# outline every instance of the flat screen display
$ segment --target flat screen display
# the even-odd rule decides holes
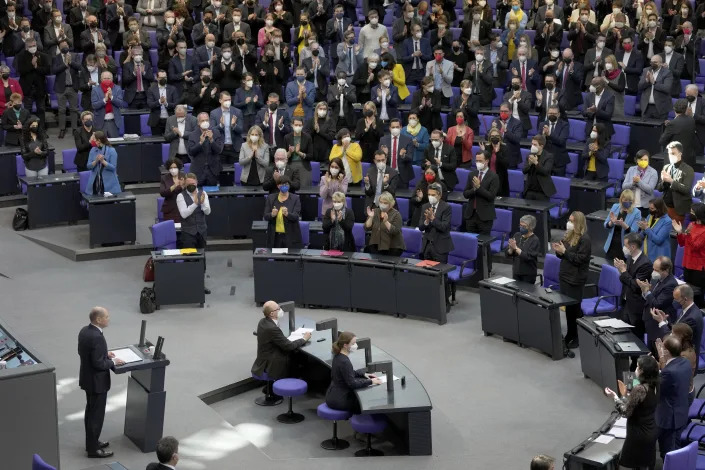
[[[8,334],[0,327],[0,361],[5,361],[7,370],[23,366],[37,364],[36,359],[30,356],[30,354],[22,348],[22,346],[18,343]]]

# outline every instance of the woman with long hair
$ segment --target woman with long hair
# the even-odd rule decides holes
[[[610,155],[610,137],[603,123],[593,124],[589,137],[586,141],[584,150],[582,154],[585,179],[607,181],[609,170],[608,159]]]
[[[624,108],[626,81],[626,77],[624,72],[620,67],[616,59],[615,55],[611,54],[604,59],[604,67],[603,74],[607,87],[615,96],[615,101],[613,115],[615,117],[620,117],[624,116]]]
[[[91,138],[91,142],[92,148],[89,155],[87,167],[91,172],[86,189],[86,194],[97,194],[101,195],[106,192],[118,195],[121,191],[116,168],[117,168],[118,154],[103,131],[96,131]]]
[[[330,154],[336,134],[336,119],[329,112],[328,105],[324,100],[316,104],[312,118],[306,121],[303,131],[311,136],[313,144],[313,160],[318,161],[324,161],[326,156]]]
[[[258,186],[264,182],[265,172],[269,164],[269,147],[264,140],[263,133],[260,127],[256,125],[250,128],[246,138],[241,147],[239,158],[239,162],[242,168],[240,179],[241,185],[254,186]]]
[[[41,129],[39,118],[32,116],[25,124],[22,131],[21,148],[21,155],[24,161],[26,177],[48,175],[48,163],[47,159],[48,151],[48,147],[45,132]]]
[[[691,222],[685,230],[680,222],[673,220],[672,225],[677,234],[677,239],[678,245],[684,247],[683,266],[683,273],[685,282],[692,285],[701,287],[705,286],[705,204],[693,204],[691,208]],[[703,295],[702,291],[695,298],[695,302],[701,309],[703,306]]]
[[[604,224],[605,228],[609,231],[604,247],[607,261],[615,259],[624,260],[625,258],[623,242],[625,236],[632,232],[637,232],[639,228],[638,223],[641,219],[641,212],[634,206],[634,193],[629,189],[622,192],[619,198],[619,202],[612,206],[608,217]]]
[[[162,176],[160,184],[160,194],[164,199],[162,206],[162,212],[164,220],[172,220],[176,223],[180,223],[182,219],[176,203],[177,196],[181,193],[185,184],[185,175],[183,172],[183,163],[177,156],[169,159],[164,163],[168,173]]]
[[[332,197],[334,193],[339,192],[346,194],[349,182],[349,178],[346,174],[344,164],[340,158],[333,158],[329,164],[329,168],[321,178],[319,185],[319,195],[322,200],[321,215],[325,214],[327,210],[333,207],[333,202]]]
[[[591,256],[591,243],[587,231],[585,215],[579,211],[574,211],[569,217],[566,227],[565,235],[561,241],[551,243],[557,256],[561,261],[559,271],[559,278],[560,292],[578,301],[578,303],[566,307],[567,333],[565,337],[566,346],[571,349],[579,347],[577,331],[577,319],[583,316],[580,305],[583,297],[583,288],[586,282]]]
[[[662,198],[654,198],[649,201],[649,214],[646,220],[640,220],[637,224],[644,239],[644,252],[652,263],[660,256],[672,257],[670,242],[671,220],[667,213],[667,208]]]

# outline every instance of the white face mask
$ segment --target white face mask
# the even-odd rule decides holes
[[[427,93],[433,93],[435,89],[434,86],[428,86],[430,87],[426,87],[426,89],[425,89]]]
[[[284,313],[283,309],[280,308],[277,313],[277,319],[282,319],[284,315]]]
[[[298,134],[299,132],[300,134],[303,128],[301,127],[303,126],[293,126],[293,131]]]
[[[465,88],[464,90],[463,88],[463,93],[467,95],[471,95],[472,93],[472,88]]]
[[[383,212],[387,212],[389,210],[390,206],[388,204],[384,204],[380,203],[379,206],[380,210]]]
[[[535,145],[532,145],[530,149],[530,152],[533,154],[537,154],[539,151],[539,147]]]
[[[629,250],[626,246],[623,246],[623,253],[625,257],[630,257],[631,255],[630,251]]]
[[[222,55],[224,59],[228,60],[232,57],[232,53],[230,52],[223,52]]]
[[[678,157],[669,154],[669,160],[670,164],[674,165],[680,161]]]
[[[590,135],[591,140],[592,139],[596,139],[598,135],[597,132],[593,131],[592,131]]]
[[[554,2],[552,1],[554,0],[545,0],[545,4],[550,7],[551,6],[552,6]]]
[[[387,49],[389,46],[389,42],[382,42],[380,45],[381,48],[383,49]]]
[[[393,137],[397,137],[400,135],[401,129],[399,128],[392,128],[391,127],[390,132]]]
[[[574,230],[574,226],[573,222],[569,221],[566,224],[566,229],[567,231],[571,231]]]
[[[518,56],[519,61],[522,62],[526,62],[526,56]]]
[[[282,170],[286,167],[286,163],[285,161],[277,160],[276,162],[275,160],[275,165],[278,170]]]
[[[347,82],[346,83],[346,79],[338,79],[337,81],[338,85],[342,87],[343,86],[345,86]]]
[[[370,24],[373,25],[373,26],[378,24],[379,20],[378,18],[371,18],[370,20]]]
[[[605,69],[608,71],[610,71],[614,68],[613,67],[612,63],[607,62],[606,64],[605,62]]]
[[[170,168],[169,171],[170,174],[175,177],[176,176],[179,174],[179,169],[177,168]]]
[[[172,26],[174,25],[175,21],[175,19],[173,18],[166,18],[165,21],[167,25]]]
[[[411,127],[416,127],[417,123],[418,125],[418,120],[414,119],[409,119],[408,122],[408,126]]]
[[[319,118],[325,118],[327,114],[327,110],[318,110],[318,112],[317,113]]]
[[[206,43],[207,47],[207,48],[211,48],[211,49],[215,47],[215,42],[213,41],[209,41]]]
[[[330,168],[329,170],[332,176],[334,176],[334,177],[338,175],[340,170],[337,168]]]
[[[589,92],[594,93],[598,92],[597,91],[596,87],[594,85],[590,85],[589,88]]]
[[[247,80],[245,83],[246,87],[251,88],[253,85],[253,81],[251,80]]]
[[[435,196],[428,196],[429,203],[432,205],[436,205],[438,202],[438,198]]]
[[[384,162],[377,162],[375,163],[378,170],[378,171],[383,172],[385,171],[386,167],[386,163]]]
[[[225,100],[222,105],[224,109],[229,109],[231,106],[231,100]]]
[[[343,207],[343,203],[341,202],[337,202],[333,203],[334,210],[340,211]]]
[[[382,83],[385,87],[389,87],[391,83],[391,81],[387,79],[388,80],[384,80]]]
[[[356,342],[355,344],[352,344],[349,348],[349,350],[351,353],[357,351],[358,347]]]
[[[664,46],[664,50],[666,54],[671,54],[673,51],[673,47],[669,46]]]
[[[250,141],[254,143],[258,142],[259,138],[259,136],[257,135],[250,135]]]
[[[350,137],[343,137],[341,142],[342,142],[343,145],[348,145],[350,143],[351,139]]]
[[[434,140],[431,142],[433,147],[437,149],[438,148],[441,146],[441,142],[438,140]]]
[[[37,51],[37,47],[30,47],[27,49],[30,54],[35,54]]]
[[[652,270],[651,278],[653,281],[657,281],[661,279],[661,276],[659,272],[654,270],[653,272]]]
[[[200,123],[200,128],[204,130],[207,130],[209,127],[209,123],[208,121],[204,121]]]
[[[422,37],[422,32],[418,32],[414,34],[416,39],[421,39]]]
[[[476,168],[480,171],[484,170],[485,166],[485,164],[480,162],[476,162]]]
[[[484,55],[480,54],[476,54],[475,57],[476,61],[478,62],[482,62],[484,59]]]
[[[273,26],[273,20],[265,20],[265,24],[268,28],[269,27]]]
[[[377,62],[369,62],[369,68],[374,69],[377,67]]]

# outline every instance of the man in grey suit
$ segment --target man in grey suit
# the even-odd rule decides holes
[[[602,76],[604,69],[604,59],[613,54],[613,51],[605,46],[606,39],[604,34],[599,34],[595,42],[596,47],[588,49],[585,54],[583,66],[584,72],[584,83],[590,83],[593,77]]]
[[[364,58],[361,49],[359,45],[354,44],[355,38],[355,32],[347,30],[345,34],[345,41],[338,44],[337,51],[338,63],[336,67],[336,72],[345,72],[347,77],[348,83],[351,84],[354,75],[358,68],[364,64]]]
[[[139,0],[136,10],[140,15],[140,21],[143,28],[154,30],[161,28],[164,24],[164,14],[167,9],[167,0]]]
[[[66,108],[68,103],[70,114],[70,124],[72,128],[76,128],[78,113],[78,101],[79,75],[81,67],[80,61],[78,55],[70,53],[68,43],[65,39],[59,42],[60,54],[56,56],[52,56],[52,72],[55,76],[55,81],[54,90],[57,96],[59,128],[60,129],[59,138],[64,138],[66,131]]]
[[[175,114],[167,118],[164,135],[165,141],[170,143],[169,154],[169,158],[178,157],[181,161],[185,163],[190,161],[186,144],[188,141],[188,137],[198,126],[197,118],[187,114],[187,105],[180,104],[175,107]]]
[[[231,44],[235,44],[234,33],[240,31],[244,34],[246,42],[251,45],[252,41],[252,35],[251,28],[249,24],[241,20],[242,16],[241,10],[238,8],[234,8],[232,12],[232,21],[225,25],[223,32],[223,42],[228,42]]]
[[[204,45],[197,47],[194,51],[194,59],[195,65],[198,71],[204,68],[209,68],[213,74],[213,65],[221,54],[220,48],[216,46],[216,35],[209,33],[206,36]]]
[[[218,28],[218,38],[220,38],[219,34],[220,35],[223,31],[225,26],[231,19],[231,10],[227,5],[223,5],[223,2],[220,0],[213,0],[210,4],[205,10],[211,12],[213,15],[213,23],[215,23]]]
[[[546,24],[546,14],[547,10],[551,10],[553,14],[553,18],[560,21],[564,25],[564,13],[563,8],[556,5],[553,0],[549,0],[542,6],[538,8],[534,21],[534,24],[538,26]],[[549,1],[551,4],[549,7]]]
[[[444,58],[444,51],[442,46],[438,45],[434,48],[434,60],[430,61],[426,64],[426,76],[433,76],[435,89],[439,89],[442,91],[444,98],[444,103],[446,106],[453,95],[451,86],[452,84],[455,66],[453,62]]]
[[[666,119],[672,107],[671,97],[671,93],[673,77],[668,67],[663,67],[663,58],[659,55],[653,55],[650,61],[650,68],[645,68],[639,82],[638,88],[641,93],[641,99],[640,103],[641,107],[642,117],[662,120]]]
[[[664,51],[660,54],[664,67],[669,69],[672,75],[671,92],[671,97],[679,97],[681,93],[681,86],[680,79],[685,73],[685,59],[683,55],[674,51],[675,40],[669,36],[664,43]]]
[[[62,16],[61,12],[57,10],[52,10],[52,23],[48,25],[44,28],[44,50],[48,53],[50,58],[53,59],[57,54],[58,47],[61,40],[66,40],[71,50],[73,50],[74,46],[73,31],[69,25],[62,22]]]
[[[374,158],[374,166],[371,165],[367,173],[364,178],[365,197],[365,204],[366,208],[373,207],[377,207],[379,198],[383,192],[388,192],[394,196],[399,179],[398,171],[387,165],[387,156],[385,152],[381,150],[376,150]]]
[[[517,76],[513,76],[511,84],[511,90],[504,93],[503,102],[509,103],[511,111],[513,117],[521,121],[523,130],[523,137],[526,137],[531,126],[529,115],[529,111],[531,110],[532,96],[528,91],[521,89],[521,79]],[[548,76],[547,80],[552,77]]]

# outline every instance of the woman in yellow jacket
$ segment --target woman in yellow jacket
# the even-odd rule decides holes
[[[343,128],[339,130],[336,137],[337,143],[332,148],[329,157],[329,161],[339,157],[343,162],[346,176],[350,174],[351,182],[355,184],[359,183],[362,179],[362,167],[361,163],[362,157],[362,149],[358,143],[351,143],[351,132],[347,128]]]
[[[403,101],[410,95],[409,91],[405,83],[405,73],[402,65],[396,62],[393,56],[388,52],[383,52],[380,57],[380,65],[385,69],[391,72],[394,86],[397,87],[400,100]]]

